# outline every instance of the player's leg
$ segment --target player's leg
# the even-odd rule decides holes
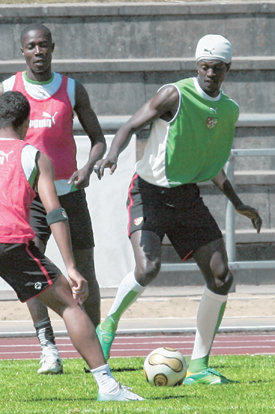
[[[229,380],[216,371],[208,367],[209,357],[213,342],[217,331],[220,325],[224,312],[227,300],[227,295],[234,279],[228,268],[227,257],[224,244],[223,239],[217,239],[198,249],[193,255],[206,281],[206,288],[203,294],[198,311],[197,318],[197,327],[194,346],[187,376],[184,382],[187,384],[201,383],[208,384],[222,384],[230,382]]]
[[[84,304],[84,307],[86,312],[93,323],[96,327],[100,322],[100,291],[98,282],[96,278],[95,272],[94,261],[94,248],[86,249],[77,249],[73,248],[73,251],[77,269],[88,282],[89,292],[90,292],[88,297]]]
[[[158,223],[163,215],[159,205],[159,187],[153,186],[143,180],[136,174],[132,178],[129,188],[127,204],[128,216],[128,232],[133,250],[135,259],[135,270],[126,275],[120,284],[115,298],[107,317],[96,329],[97,334],[102,347],[105,358],[109,358],[110,349],[115,335],[120,318],[123,313],[137,298],[144,290],[145,288],[158,273],[161,265],[161,242],[163,234],[158,227]]]
[[[122,386],[113,378],[109,367],[104,358],[96,336],[94,327],[85,311],[73,297],[70,286],[66,278],[61,274],[59,269],[40,252],[32,242],[28,245],[20,244],[13,245],[9,244],[0,244],[0,273],[3,278],[15,291],[20,301],[24,302],[39,294],[40,300],[52,309],[63,318],[67,327],[73,343],[78,351],[86,361],[99,387],[98,399],[101,401],[116,400],[122,401],[143,399],[137,395],[133,393],[127,388]]]
[[[72,297],[71,289],[68,282],[64,276],[60,275],[55,282],[53,286],[43,291],[39,296],[41,301],[47,306],[54,310],[57,314],[63,318],[73,344],[80,354],[87,362],[90,368],[95,368],[99,365],[103,365],[105,362],[91,322],[84,311]],[[94,353],[89,353],[89,351],[93,345]]]
[[[190,363],[188,369],[188,377],[184,380],[187,384],[200,382],[209,383],[221,383],[226,381],[222,376],[208,372],[208,360],[214,338],[222,318],[227,298],[227,294],[232,283],[232,276],[228,269],[228,265],[226,252],[220,229],[200,196],[199,187],[192,185],[187,185],[179,189],[176,195],[176,199],[180,204],[181,199],[184,207],[175,209],[174,218],[174,229],[171,225],[167,233],[169,239],[182,260],[186,260],[190,255],[194,258],[203,274],[207,287],[201,301],[198,312],[197,319],[197,328],[194,347]],[[189,373],[195,373],[194,376]]]
[[[38,339],[42,350],[40,360],[40,366],[38,370],[38,374],[61,374],[63,371],[63,364],[57,347],[55,342],[55,338],[53,330],[49,316],[47,307],[37,298],[34,298],[27,302],[27,305],[31,315],[36,333]]]
[[[124,277],[119,286],[116,296],[105,320],[98,326],[96,330],[105,358],[108,359],[112,343],[114,339],[118,324],[121,316],[125,311],[138,297],[144,290],[145,288],[158,273],[160,269],[161,259],[161,238],[153,232],[149,231],[139,230],[131,234],[131,242],[135,258],[136,266],[135,271],[131,272]]]
[[[47,307],[37,298],[32,298],[27,304],[41,348],[40,366],[37,372],[40,374],[58,374],[63,372],[63,365],[55,341],[54,334]],[[46,214],[45,210],[38,196],[32,201],[30,216],[30,223],[37,235],[34,240],[35,244],[42,253],[45,253],[47,242],[51,233],[50,229],[46,222],[45,218]]]
[[[88,282],[89,290],[89,296],[84,305],[86,311],[95,327],[100,323],[100,292],[98,282],[96,278],[94,262],[94,242],[92,224],[84,190],[80,190],[75,192],[59,197],[60,202],[62,206],[66,210],[69,220],[70,230],[72,242],[72,246],[77,269]]]
[[[82,307],[73,298],[69,284],[65,277],[61,274],[52,287],[44,291],[40,296],[42,301],[64,319],[68,332],[73,344],[88,365],[99,387],[98,394],[98,401],[118,400],[120,401],[131,400],[141,400],[142,398],[117,382],[112,375],[109,367],[105,360],[92,323],[90,319]]]

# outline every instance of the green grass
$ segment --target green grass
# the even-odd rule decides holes
[[[207,414],[223,413],[250,414],[270,414],[275,412],[275,383],[274,379],[275,367],[275,356],[217,356],[211,358],[212,366],[230,378],[240,382],[221,386],[205,386],[153,387],[146,383],[142,370],[143,358],[114,358],[109,361],[115,377],[123,384],[130,386],[136,392],[144,397],[147,401],[129,402],[114,402],[102,403],[96,402],[97,388],[92,375],[84,373],[84,362],[80,359],[64,360],[64,374],[56,376],[39,376],[35,373],[39,362],[34,360],[16,361],[0,361],[0,414],[34,414],[116,413],[122,414],[137,413],[172,414],[178,413]]]

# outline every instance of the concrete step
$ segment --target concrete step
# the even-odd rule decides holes
[[[1,22],[0,33],[1,60],[0,65],[0,80],[4,79],[18,70],[24,69],[24,65],[20,50],[20,33],[23,27],[42,17],[43,22],[51,28],[56,46],[53,57],[53,69],[67,74],[81,81],[86,87],[96,113],[103,115],[111,114],[122,115],[133,113],[164,83],[173,82],[181,78],[195,75],[194,52],[198,38],[209,32],[223,34],[231,40],[234,50],[232,69],[228,74],[225,86],[226,93],[240,104],[241,111],[247,112],[268,111],[274,107],[274,94],[270,84],[274,81],[275,55],[275,44],[271,35],[274,31],[275,19],[275,3],[271,2],[252,1],[216,1],[144,3],[114,3],[108,4],[94,3],[26,5],[22,4],[8,5],[0,5]]]

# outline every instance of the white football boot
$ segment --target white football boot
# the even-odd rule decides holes
[[[42,353],[40,359],[40,367],[37,372],[39,374],[62,374],[63,372],[63,364],[61,359],[57,348],[55,347],[44,346],[42,349]]]
[[[141,400],[145,400],[142,397],[132,392],[128,387],[118,384],[118,387],[116,391],[111,393],[98,393],[97,401],[126,401]]]

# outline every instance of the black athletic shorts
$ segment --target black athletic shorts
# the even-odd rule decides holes
[[[61,272],[49,259],[42,254],[32,241],[28,244],[0,244],[0,275],[15,291],[20,301],[24,302],[38,295],[43,291],[54,284]]]
[[[64,195],[58,197],[61,205],[66,211],[68,216],[72,242],[72,247],[75,249],[88,249],[94,247],[94,240],[91,220],[86,199],[86,195],[84,190],[80,190]],[[38,196],[32,201],[30,216],[30,223],[38,238],[46,245],[51,234],[51,230],[46,221],[46,212]]]
[[[200,195],[199,187],[195,184],[186,184],[171,188],[162,187],[151,184],[145,181],[135,174],[130,184],[127,203],[128,213],[128,233],[129,238],[133,232],[139,230],[147,230],[155,233],[162,239],[166,235],[182,260],[189,258],[196,250],[212,241],[222,238],[221,232],[216,222],[205,205]]]

